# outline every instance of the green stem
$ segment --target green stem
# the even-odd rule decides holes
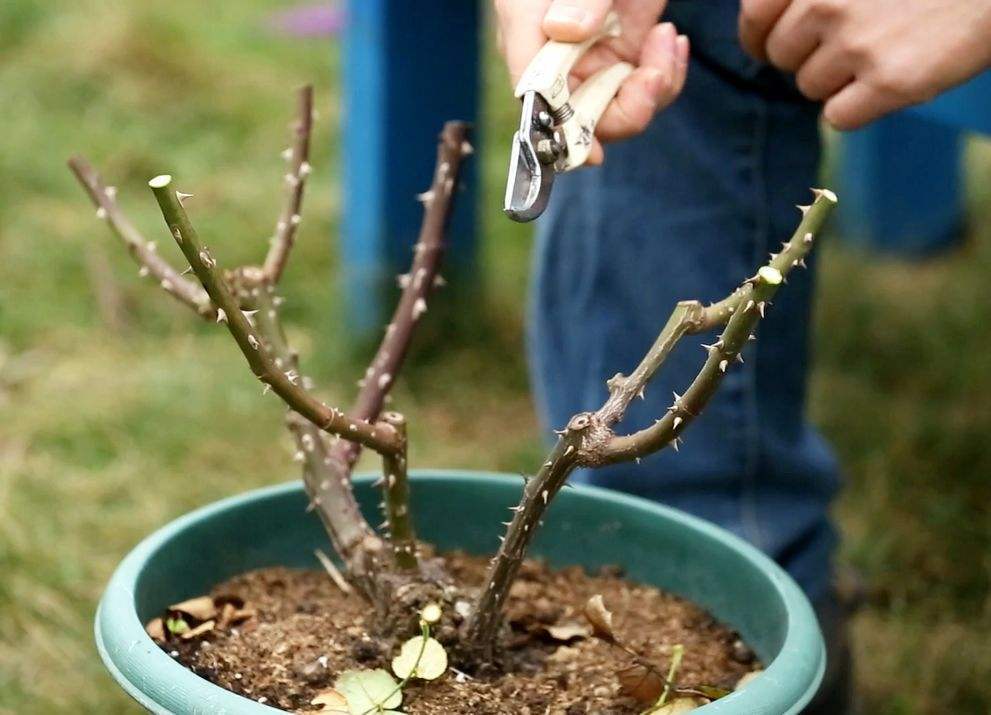
[[[329,407],[316,399],[290,378],[286,371],[279,368],[274,363],[271,350],[245,315],[223,278],[215,260],[200,239],[172,187],[172,178],[166,174],[154,178],[149,182],[171,233],[215,306],[256,377],[268,385],[295,411],[325,431],[359,442],[383,455],[395,453],[399,448],[398,434],[389,425],[371,424],[353,419],[337,409]]]
[[[638,459],[671,444],[676,447],[681,433],[712,397],[732,363],[743,360],[740,354],[788,271],[803,265],[806,254],[838,199],[831,191],[815,190],[815,199],[811,207],[802,207],[803,218],[792,238],[771,261],[725,299],[705,308],[695,301],[679,302],[644,359],[629,377],[618,374],[607,382],[611,395],[597,412],[582,412],[573,416],[536,476],[526,483],[520,503],[515,507],[502,544],[491,563],[485,583],[476,600],[466,631],[469,648],[484,655],[492,653],[505,599],[550,500],[556,495],[576,466],[592,467]],[[715,345],[705,346],[709,354],[700,372],[682,396],[677,395],[667,413],[653,425],[631,435],[616,436],[611,428],[623,417],[631,401],[640,394],[682,336],[705,331],[722,324],[727,325]]]
[[[836,204],[836,196],[829,191],[817,191],[815,200],[811,207],[803,208],[803,219],[790,240],[779,254],[772,255],[771,261],[733,294],[738,296],[725,329],[713,345],[705,346],[708,356],[700,371],[682,396],[676,395],[674,402],[665,415],[651,426],[630,435],[612,436],[594,445],[582,453],[583,464],[592,465],[616,463],[641,458],[675,442],[687,426],[701,411],[715,392],[732,364],[742,361],[741,352],[788,273],[797,267],[801,267],[814,242],[815,237]]]
[[[418,566],[417,551],[410,507],[410,497],[407,467],[407,443],[405,418],[397,412],[387,412],[382,415],[382,421],[392,426],[400,437],[401,449],[396,453],[383,456],[383,485],[385,512],[394,559],[397,566],[403,570],[416,570]]]
[[[680,644],[675,644],[673,648],[671,663],[669,669],[665,682],[664,689],[658,701],[655,705],[648,713],[657,710],[665,704],[671,692],[675,677],[682,661],[684,651],[684,647]]]
[[[362,515],[343,464],[335,461],[331,455],[326,435],[308,420],[290,411],[286,426],[294,436],[298,452],[303,460],[303,480],[313,508],[321,519],[336,551],[346,565],[348,575],[366,597],[374,601],[381,595],[375,576],[381,568],[377,561],[385,546]],[[249,284],[239,289],[246,294],[240,299],[241,305],[250,306],[255,327],[270,350],[277,367],[286,370],[307,390],[306,378],[299,374],[299,358],[289,345],[282,325],[272,285],[266,280],[258,284]]]

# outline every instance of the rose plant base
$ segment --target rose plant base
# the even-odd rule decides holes
[[[617,631],[625,643],[654,661],[658,669],[666,671],[674,644],[682,644],[685,654],[676,677],[679,687],[715,686],[730,690],[761,664],[736,635],[693,604],[650,587],[631,583],[609,567],[592,576],[576,566],[555,571],[538,562],[525,563],[508,602],[507,618],[512,628],[502,644],[499,661],[466,674],[453,671],[434,681],[414,680],[404,688],[403,711],[412,715],[503,715],[510,713],[541,715],[545,713],[636,715],[646,707],[619,689],[620,674],[638,684],[645,677],[624,651],[594,638],[581,612],[588,599],[599,593],[615,611]],[[332,687],[337,676],[348,669],[387,669],[398,648],[395,639],[378,636],[376,615],[357,594],[346,594],[322,571],[300,571],[277,567],[252,571],[217,585],[211,595],[220,598],[234,597],[248,604],[256,615],[245,622],[188,639],[172,637],[161,647],[200,676],[251,699],[297,712],[315,712],[314,697]],[[459,584],[478,586],[484,579],[488,558],[455,552],[444,556],[446,570]],[[434,634],[447,648],[456,645],[456,628],[444,627]],[[652,703],[660,692],[644,695]]]
[[[740,691],[697,710],[701,713],[782,715],[799,712],[818,687],[825,662],[822,638],[808,601],[785,572],[755,549],[713,525],[653,503],[604,490],[581,488],[564,491],[553,504],[532,553],[555,567],[579,566],[591,571],[618,564],[630,580],[653,585],[691,601],[740,634],[767,669]],[[317,517],[303,513],[308,501],[299,483],[251,492],[201,509],[168,525],[146,539],[127,556],[113,576],[97,612],[96,637],[101,657],[118,683],[143,706],[154,713],[261,713],[278,711],[230,692],[194,674],[159,648],[144,631],[144,624],[172,603],[210,592],[215,585],[245,571],[273,567],[315,569],[314,548],[327,550],[326,537]],[[442,551],[461,550],[476,554],[491,554],[499,543],[489,526],[519,500],[519,476],[432,471],[416,473],[413,485],[413,504],[422,538]],[[373,515],[379,496],[368,477],[355,480],[362,509]],[[619,619],[629,604],[614,604]]]

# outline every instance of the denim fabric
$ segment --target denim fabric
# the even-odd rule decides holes
[[[692,40],[693,56],[684,94],[639,137],[608,147],[606,165],[558,177],[547,214],[540,220],[528,336],[534,387],[546,428],[559,428],[576,412],[599,407],[606,396],[605,380],[617,372],[628,373],[646,352],[679,299],[694,298],[706,302],[723,298],[788,238],[801,218],[794,204],[810,202],[819,162],[818,107],[801,99],[789,79],[748,58],[738,44],[736,28],[738,2],[726,0],[673,0],[667,13]],[[671,505],[713,521],[746,538],[780,562],[814,598],[826,594],[835,535],[826,512],[838,487],[837,466],[829,449],[805,418],[810,308],[815,261],[789,279],[744,354],[745,364],[732,367],[708,408],[687,430],[679,453],[668,448],[640,463],[576,472],[572,482],[604,485]],[[685,338],[619,427],[626,432],[640,429],[665,413],[674,391],[683,392],[704,360],[700,343],[713,342],[710,335]]]

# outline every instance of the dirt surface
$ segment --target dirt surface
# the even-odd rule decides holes
[[[684,645],[684,659],[676,680],[680,687],[715,686],[731,689],[742,676],[760,666],[734,633],[694,605],[651,587],[631,583],[608,569],[593,576],[576,567],[554,572],[538,562],[527,562],[511,592],[507,613],[511,627],[504,644],[504,661],[498,666],[483,666],[469,675],[452,669],[434,682],[411,681],[404,690],[403,710],[411,715],[483,715],[488,714],[575,715],[640,713],[645,707],[621,692],[617,673],[631,666],[631,656],[589,635],[582,613],[587,598],[600,593],[615,617],[616,636],[666,672],[674,644]],[[346,596],[325,573],[272,568],[246,573],[216,587],[211,596],[242,601],[250,618],[185,640],[173,638],[162,648],[202,677],[245,696],[285,710],[307,712],[320,710],[310,702],[318,693],[331,688],[338,673],[351,668],[388,668],[397,646],[374,637],[374,615],[357,595]],[[461,584],[477,585],[485,574],[486,559],[455,553],[445,556],[448,570]],[[450,626],[433,634],[444,643],[457,636]]]

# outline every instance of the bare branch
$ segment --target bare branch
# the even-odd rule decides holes
[[[255,375],[284,400],[289,407],[325,431],[359,442],[383,455],[395,453],[400,447],[398,435],[390,425],[381,423],[373,424],[351,418],[338,409],[329,407],[316,399],[294,379],[292,373],[277,366],[270,349],[247,316],[242,312],[240,303],[232,294],[208,248],[201,242],[173,188],[170,175],[162,175],[152,179],[149,184],[156,197],[170,231],[218,311],[218,320],[225,322]]]
[[[439,138],[436,163],[431,188],[420,197],[424,205],[424,214],[410,272],[400,278],[402,293],[378,350],[360,383],[361,387],[351,414],[356,419],[375,420],[382,408],[386,396],[393,385],[405,359],[417,323],[427,309],[427,301],[439,283],[439,271],[444,249],[444,238],[454,205],[464,159],[473,152],[469,142],[470,124],[452,121],[445,124]],[[350,467],[356,462],[360,453],[360,445],[350,442],[341,442],[334,453]]]
[[[364,595],[373,598],[377,591],[375,577],[379,570],[378,557],[384,553],[385,543],[371,528],[363,516],[353,493],[347,471],[330,453],[325,434],[312,423],[291,410],[287,416],[287,426],[295,438],[298,459],[302,461],[303,482],[311,501],[310,507],[315,510],[326,528],[336,551],[347,566],[348,574]],[[308,390],[307,378],[299,374],[298,357],[289,345],[280,319],[274,289],[270,284],[246,286],[247,295],[241,304],[249,307],[255,327],[270,350],[276,366],[289,372],[292,379]]]
[[[67,161],[68,165],[96,207],[98,217],[106,221],[111,230],[120,238],[137,264],[141,275],[150,275],[170,295],[194,310],[200,316],[209,320],[215,319],[216,313],[206,292],[200,286],[184,277],[157,253],[155,244],[147,240],[120,209],[116,199],[116,189],[105,185],[99,174],[83,156],[74,156]]]
[[[393,426],[402,438],[403,450],[395,455],[387,455],[383,457],[383,482],[384,506],[395,563],[401,570],[415,570],[418,566],[415,537],[409,503],[410,499],[407,466],[406,443],[406,422],[404,416],[396,412],[387,412],[382,416],[382,420]]]
[[[485,584],[477,600],[467,627],[468,646],[483,652],[491,650],[500,623],[503,603],[548,505],[577,466],[593,466],[638,459],[671,444],[676,447],[680,434],[714,394],[730,365],[741,359],[740,353],[788,272],[804,265],[804,258],[837,200],[833,192],[816,190],[812,207],[802,207],[803,221],[782,251],[726,299],[706,309],[694,301],[679,303],[647,355],[628,379],[620,374],[609,381],[610,396],[600,410],[573,416],[536,476],[528,481],[499,550],[493,560]],[[640,393],[676,343],[685,333],[700,332],[725,321],[727,327],[714,345],[704,346],[709,354],[701,370],[683,396],[677,395],[667,414],[650,427],[628,436],[615,436],[611,427],[621,419],[632,399]]]
[[[299,89],[297,95],[298,114],[293,127],[293,142],[288,151],[288,170],[284,178],[286,189],[286,201],[278,220],[270,248],[264,262],[263,271],[265,278],[273,285],[278,283],[287,263],[301,218],[302,201],[307,178],[311,172],[309,161],[310,141],[313,122],[313,89],[310,84]]]

